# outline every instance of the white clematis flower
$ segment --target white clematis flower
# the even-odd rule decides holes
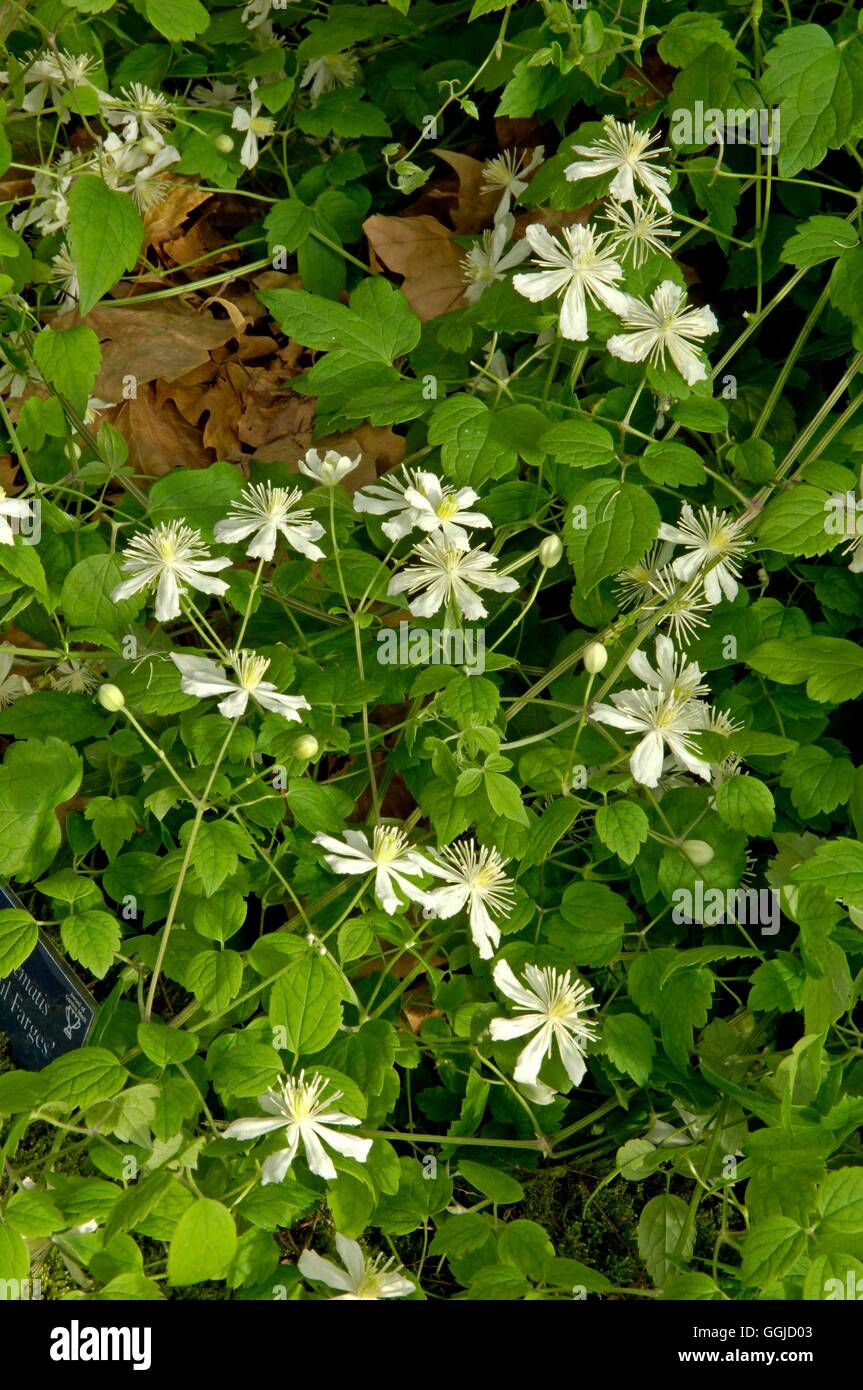
[[[129,86],[121,89],[121,102],[114,100],[103,107],[102,115],[111,126],[121,126],[124,140],[132,142],[149,135],[163,144],[162,134],[172,121],[171,107],[167,98],[161,93],[153,91],[146,84],[134,82]]]
[[[363,456],[359,454],[355,460],[334,450],[327,450],[323,457],[313,448],[308,450],[304,458],[298,461],[298,468],[301,473],[312,478],[320,484],[330,487],[337,485],[342,479],[358,467]]]
[[[585,157],[567,166],[564,172],[567,180],[574,181],[612,172],[616,175],[610,185],[610,194],[620,202],[637,202],[635,183],[640,183],[665,211],[671,211],[671,204],[668,196],[670,189],[667,169],[657,166],[655,162],[660,154],[668,153],[668,147],[661,146],[651,149],[661,137],[637,129],[635,122],[620,122],[614,117],[608,116],[603,119],[603,134],[588,146],[574,146],[574,152]]]
[[[689,504],[684,503],[677,526],[662,523],[659,529],[660,538],[684,547],[688,553],[672,561],[672,569],[679,580],[688,582],[703,572],[704,595],[709,605],[717,605],[723,597],[732,602],[738,591],[742,557],[750,543],[743,537],[741,524],[724,511],[702,506],[697,515]]]
[[[515,899],[511,886],[512,881],[504,871],[505,862],[495,848],[477,847],[476,841],[458,843],[435,852],[435,875],[445,880],[447,886],[430,892],[427,896],[426,914],[446,920],[469,905],[471,935],[481,959],[491,959],[500,942],[501,932],[491,913],[507,916],[511,912]]]
[[[245,133],[245,139],[240,154],[240,160],[245,168],[251,169],[257,164],[259,156],[258,137],[267,138],[273,134],[276,124],[274,119],[260,116],[261,102],[257,96],[258,80],[253,78],[249,85],[249,111],[242,107],[234,107],[231,128]]]
[[[229,558],[212,558],[198,531],[177,521],[159,524],[148,533],[140,533],[133,537],[125,551],[121,567],[132,576],[115,587],[111,595],[112,601],[117,602],[153,585],[157,587],[155,614],[158,621],[163,622],[180,616],[180,600],[189,588],[209,594],[222,595],[228,590],[228,583],[213,577],[213,573],[231,565]]]
[[[32,514],[32,503],[25,499],[8,497],[4,489],[0,485],[0,545],[14,545],[16,529],[11,525],[9,521],[30,521]]]
[[[642,265],[651,251],[671,257],[671,251],[663,242],[677,237],[681,234],[672,229],[672,216],[662,211],[653,197],[645,203],[635,200],[630,207],[613,200],[608,205],[606,216],[612,226],[611,234],[613,251],[623,262],[630,258],[635,269]]]
[[[611,695],[611,704],[598,703],[590,711],[590,719],[625,731],[643,735],[631,756],[629,766],[634,779],[647,787],[657,787],[661,778],[666,748],[690,772],[706,781],[711,779],[710,766],[694,751],[689,735],[705,728],[705,707],[700,701],[666,692],[652,685],[644,689],[619,692]]]
[[[466,552],[470,546],[470,539],[464,528],[489,528],[493,525],[487,515],[469,509],[478,499],[478,495],[472,488],[466,487],[457,490],[443,483],[433,474],[422,472],[417,475],[416,484],[407,488],[405,498],[412,509],[414,526],[428,533],[439,533],[445,544]]]
[[[355,83],[359,70],[359,63],[351,52],[326,54],[309,62],[306,67],[300,84],[301,88],[309,87],[313,105],[320,96],[340,86],[349,87]]]
[[[536,146],[530,155],[525,151],[508,150],[486,162],[483,168],[482,193],[500,192],[501,197],[495,212],[495,222],[498,223],[509,214],[512,203],[517,202],[529,184],[529,177],[544,161],[544,146]]]
[[[622,268],[606,246],[609,234],[597,234],[591,226],[578,224],[563,229],[563,245],[541,223],[527,226],[525,237],[542,269],[539,273],[519,274],[512,279],[515,289],[532,302],[540,302],[551,296],[563,295],[560,316],[560,333],[566,340],[585,341],[588,336],[587,305],[604,305],[618,315],[624,315],[632,298],[614,287],[624,274]]]
[[[374,1301],[408,1296],[416,1291],[416,1285],[403,1274],[394,1257],[387,1258],[381,1254],[366,1256],[358,1242],[336,1232],[335,1243],[344,1268],[310,1250],[303,1251],[298,1262],[298,1267],[304,1278],[342,1291],[329,1301]]]
[[[3,709],[21,697],[32,693],[32,688],[26,679],[16,674],[12,674],[11,670],[14,660],[13,655],[0,650],[0,709]]]
[[[497,558],[486,550],[459,550],[436,536],[417,545],[413,554],[419,561],[391,579],[387,594],[425,592],[408,603],[413,616],[430,617],[452,600],[459,612],[470,621],[487,616],[487,610],[475,590],[486,589],[501,593],[516,591],[520,585],[513,577],[495,574]]]
[[[223,667],[204,657],[171,653],[171,658],[181,673],[181,687],[183,692],[201,698],[223,696],[217,707],[226,718],[238,718],[244,714],[250,698],[264,709],[292,721],[300,722],[300,710],[310,710],[310,705],[304,696],[289,696],[279,693],[275,685],[263,679],[271,661],[251,651],[230,652],[230,656],[237,678],[230,681]]]
[[[244,9],[241,16],[243,22],[249,29],[254,29],[264,24],[269,20],[271,9],[275,6],[279,10],[283,9],[289,4],[296,3],[296,0],[249,0]]]
[[[659,690],[664,694],[678,698],[695,698],[708,692],[708,686],[702,682],[702,673],[698,664],[689,662],[685,654],[678,654],[670,638],[661,634],[656,639],[656,669],[652,666],[641,649],[636,650],[627,662],[628,667],[646,686]]]
[[[698,342],[718,331],[717,319],[709,308],[686,308],[686,290],[670,281],[664,281],[653,293],[649,304],[631,297],[621,316],[628,332],[614,335],[608,339],[607,346],[612,355],[628,362],[648,361],[666,367],[666,352],[685,381],[691,385],[707,377],[705,364],[689,343]]]
[[[340,1154],[365,1163],[373,1141],[340,1133],[339,1128],[359,1125],[361,1121],[356,1117],[334,1108],[343,1095],[335,1089],[327,1096],[328,1080],[316,1073],[307,1081],[302,1070],[297,1076],[287,1076],[278,1080],[277,1087],[258,1097],[258,1103],[272,1118],[244,1118],[231,1122],[223,1133],[227,1139],[253,1139],[282,1128],[286,1129],[287,1147],[268,1155],[262,1167],[262,1185],[283,1181],[301,1146],[311,1172],[329,1181],[337,1179],[337,1171],[323,1143]]]
[[[499,961],[492,973],[497,988],[513,1002],[520,1017],[494,1019],[490,1025],[490,1035],[495,1042],[536,1034],[518,1056],[513,1078],[518,1083],[535,1085],[544,1060],[551,1055],[554,1041],[558,1045],[561,1061],[573,1085],[579,1085],[586,1072],[583,1045],[597,1036],[597,1024],[583,1015],[595,1006],[589,998],[593,990],[568,972],[562,973],[553,968],[527,965],[523,971],[526,984],[522,984],[505,961]]]
[[[353,503],[355,511],[380,516],[394,514],[392,520],[382,523],[382,531],[392,541],[396,541],[408,535],[415,526],[415,508],[407,498],[407,489],[423,492],[422,478],[428,475],[404,466],[399,471],[386,474],[380,481],[366,485],[354,494]]]
[[[518,241],[507,251],[507,246],[512,237],[514,224],[511,216],[506,215],[496,222],[493,230],[486,230],[462,260],[461,264],[465,279],[469,282],[464,297],[471,303],[477,303],[489,285],[504,278],[505,272],[520,264],[530,255],[531,247],[525,239]]]
[[[26,54],[23,60],[25,67],[23,78],[25,85],[33,84],[22,101],[22,109],[31,114],[39,114],[50,98],[50,104],[56,108],[60,121],[66,123],[72,118],[68,107],[69,95],[81,86],[96,91],[100,98],[110,102],[110,97],[95,87],[91,77],[99,65],[95,57],[87,53],[73,55],[59,48],[46,49],[40,55]]]
[[[324,856],[327,865],[334,873],[352,875],[375,875],[374,896],[386,912],[394,913],[401,904],[396,887],[410,900],[425,904],[427,895],[418,884],[411,881],[425,874],[435,875],[435,866],[418,851],[412,848],[405,832],[393,827],[375,826],[372,845],[363,831],[346,829],[341,840],[323,833],[316,834],[313,841],[327,851]]]
[[[312,560],[322,559],[325,553],[314,543],[325,533],[321,523],[310,520],[311,512],[309,508],[295,508],[303,495],[300,489],[275,488],[268,482],[249,486],[233,504],[227,518],[216,525],[214,535],[219,543],[233,543],[253,537],[246,551],[248,557],[270,561],[274,557],[278,534],[282,535],[291,547]]]
[[[50,678],[52,687],[58,690],[71,693],[92,693],[103,681],[103,677],[99,675],[90,668],[73,658],[60,663],[51,674]]]

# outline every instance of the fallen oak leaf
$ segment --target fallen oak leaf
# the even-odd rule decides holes
[[[455,243],[451,232],[436,219],[427,215],[403,218],[374,215],[363,222],[363,229],[375,254],[387,268],[404,277],[402,289],[408,302],[422,320],[428,320],[464,305],[465,280],[461,264],[464,253]]]
[[[130,384],[136,387],[155,380],[174,381],[208,361],[212,350],[223,345],[238,333],[232,320],[220,320],[192,312],[180,312],[162,309],[123,307],[94,309],[83,321],[95,331],[100,340],[102,351],[102,365],[94,389],[95,396],[101,400],[117,402],[124,398]]]

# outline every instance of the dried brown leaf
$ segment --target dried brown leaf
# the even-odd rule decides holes
[[[461,266],[463,252],[452,239],[452,234],[435,218],[428,216],[399,218],[373,215],[362,226],[374,252],[387,268],[404,277],[402,288],[409,303],[422,320],[431,319],[464,304],[465,281]]]

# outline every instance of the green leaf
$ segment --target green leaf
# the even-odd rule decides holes
[[[506,1172],[471,1160],[459,1159],[459,1171],[469,1184],[498,1205],[510,1204],[524,1200],[524,1190],[521,1184]]]
[[[863,843],[842,837],[838,837],[818,844],[811,858],[805,860],[792,870],[791,879],[793,883],[814,883],[822,885],[833,898],[841,898],[856,907],[863,907]]]
[[[571,827],[583,809],[577,798],[561,797],[549,805],[531,831],[526,848],[520,859],[520,871],[541,863]]]
[[[298,110],[295,118],[297,127],[306,134],[316,137],[331,135],[354,139],[364,136],[375,137],[385,137],[391,133],[389,123],[380,108],[365,100],[359,91],[346,89],[336,89],[322,95],[313,107]]]
[[[275,1083],[282,1066],[278,1052],[270,1044],[240,1040],[217,1059],[212,1069],[214,1085],[220,1092],[228,1092],[234,1097],[256,1096],[266,1092]]]
[[[33,544],[14,544],[0,546],[0,568],[35,592],[43,602],[47,602],[48,594],[46,577],[41,561]]]
[[[106,716],[89,696],[45,689],[19,700],[0,711],[0,733],[18,738],[58,736],[73,744],[98,738],[106,732]]]
[[[799,269],[809,268],[839,256],[845,251],[857,245],[859,239],[856,229],[842,218],[831,215],[814,215],[801,224],[782,248],[780,260]]]
[[[340,831],[352,807],[352,799],[338,787],[314,782],[307,778],[291,778],[288,785],[287,800],[296,823],[313,833],[332,833]]]
[[[621,949],[624,926],[635,919],[624,898],[614,892],[604,884],[591,882],[577,882],[566,887],[561,904],[561,912],[566,925],[561,928],[550,928],[549,935],[569,952],[571,960],[577,965],[588,966],[606,965]]]
[[[223,820],[202,823],[199,827],[192,854],[192,863],[196,870],[205,894],[209,898],[230,877],[236,872],[240,858],[250,859],[254,853],[248,834],[234,823]]]
[[[542,448],[558,463],[573,467],[588,469],[609,464],[614,459],[616,451],[612,436],[606,429],[592,422],[584,420],[571,420],[555,424],[542,435],[539,442]]]
[[[92,824],[94,833],[99,844],[104,849],[109,860],[113,860],[117,855],[124,844],[135,836],[138,823],[138,811],[135,801],[130,797],[116,797],[98,796],[90,799],[85,810],[85,819]]]
[[[764,838],[769,835],[775,820],[775,806],[771,790],[763,783],[747,774],[730,778],[719,787],[715,801],[716,809],[725,823],[733,829],[745,829],[748,834]]]
[[[547,1262],[554,1258],[555,1251],[547,1233],[538,1223],[523,1219],[515,1219],[504,1224],[498,1243],[498,1256],[502,1262],[513,1266],[526,1276],[535,1280],[543,1279]]]
[[[321,1051],[333,1038],[341,1025],[343,986],[338,972],[329,959],[310,949],[273,984],[270,994],[269,1020],[272,1027],[282,1027],[285,1031],[285,1047],[296,1054],[311,1054]]]
[[[447,1216],[441,1219],[429,1249],[430,1255],[441,1255],[451,1259],[464,1257],[486,1245],[492,1234],[492,1229],[487,1216],[466,1211],[456,1215]]]
[[[87,910],[63,919],[61,926],[61,937],[65,950],[94,976],[99,979],[104,978],[113,963],[115,955],[120,946],[121,934],[119,923],[107,912],[96,910]]]
[[[97,335],[89,326],[82,324],[60,331],[45,328],[36,336],[33,346],[34,359],[44,379],[60,396],[64,397],[80,416],[84,416],[102,361],[101,351]]]
[[[678,13],[664,26],[664,32],[657,45],[660,56],[665,62],[679,68],[684,68],[694,61],[710,44],[717,44],[730,51],[734,52],[734,41],[714,13]]]
[[[60,609],[72,628],[99,627],[110,633],[126,633],[146,603],[146,594],[139,593],[121,601],[111,600],[111,593],[124,577],[118,558],[110,554],[100,554],[87,557],[71,567],[64,580],[60,600]]]
[[[696,452],[687,446],[673,442],[649,444],[638,460],[641,471],[654,482],[671,486],[698,486],[705,482],[707,476],[702,462]]]
[[[168,1280],[172,1286],[186,1286],[223,1277],[235,1254],[237,1237],[234,1219],[228,1209],[219,1202],[202,1196],[192,1203],[180,1217],[170,1241],[167,1266]]]
[[[455,485],[479,487],[491,477],[500,477],[516,464],[516,455],[500,426],[500,420],[479,398],[457,393],[436,405],[429,419],[428,436],[429,443],[440,447],[443,470]]]
[[[780,684],[796,684],[806,680],[806,692],[811,699],[824,703],[837,704],[854,699],[863,692],[863,650],[856,644],[845,639],[825,637],[811,637],[791,641],[776,639],[763,643],[745,655],[746,664]]]
[[[203,1006],[213,1012],[218,1012],[228,1007],[242,987],[243,964],[241,956],[233,950],[203,950],[193,956],[185,973],[184,982]]]
[[[795,957],[781,956],[757,966],[751,977],[751,987],[747,1004],[751,1010],[764,1012],[776,1009],[781,1012],[802,1011],[804,1000],[804,974],[802,965]]]
[[[149,520],[153,525],[171,521],[182,521],[200,530],[205,540],[212,541],[214,525],[225,516],[244,488],[244,480],[236,466],[220,461],[205,469],[190,470],[182,468],[173,470],[154,484],[149,493]]]
[[[38,938],[38,927],[34,918],[25,909],[0,909],[0,979],[6,978],[31,955],[37,944]]]
[[[641,1087],[645,1084],[651,1072],[655,1048],[652,1032],[645,1021],[633,1013],[607,1014],[603,1024],[602,1047],[618,1070],[628,1075]]]
[[[758,529],[758,542],[764,548],[785,554],[809,557],[822,554],[834,547],[837,539],[826,529],[828,515],[824,505],[830,500],[823,491],[802,482],[784,492],[769,503],[762,515]]]
[[[640,486],[603,479],[588,484],[579,495],[579,501],[568,517],[566,546],[582,592],[587,595],[605,578],[615,574],[640,558],[656,538],[660,522],[660,513],[651,495]]]
[[[0,1224],[0,1280],[9,1280],[22,1281],[28,1277],[30,1269],[30,1261],[27,1244],[23,1238],[6,1224]]]
[[[270,210],[263,222],[267,232],[268,252],[272,257],[276,247],[282,246],[289,253],[293,253],[306,241],[315,223],[314,211],[299,199],[294,197],[277,201]]]
[[[462,730],[477,726],[487,726],[493,722],[500,704],[500,696],[497,686],[491,681],[479,675],[461,675],[447,685],[439,700],[441,712],[451,717]]]
[[[206,8],[197,0],[144,0],[144,6],[147,17],[152,25],[165,37],[172,41],[190,40],[205,32],[210,23],[210,17]]]
[[[755,1224],[743,1242],[743,1255],[741,1275],[744,1286],[763,1289],[793,1268],[804,1255],[807,1241],[806,1234],[795,1221],[787,1217],[776,1215]]]
[[[693,396],[686,400],[680,400],[674,403],[670,412],[674,421],[688,429],[706,433],[721,433],[727,429],[729,423],[728,410],[721,400],[714,398]]]
[[[760,86],[768,103],[779,105],[781,114],[781,143],[779,157],[779,173],[784,178],[791,178],[802,170],[816,168],[824,159],[828,149],[838,149],[858,131],[863,121],[863,56],[858,35],[852,33],[837,47],[827,29],[815,24],[800,24],[783,29],[765,56],[765,69]]]
[[[863,320],[863,246],[858,245],[844,253],[837,262],[833,270],[830,281],[830,299],[832,305],[859,326]]]
[[[163,1069],[171,1064],[185,1062],[193,1056],[197,1049],[197,1041],[193,1035],[161,1023],[139,1023],[137,1030],[137,1042],[145,1056],[156,1065]]]
[[[121,1090],[128,1076],[127,1072],[112,1053],[103,1048],[87,1047],[66,1054],[52,1061],[41,1073],[44,1084],[42,1104],[56,1104],[65,1110],[82,1109],[109,1098]]]
[[[636,803],[623,800],[610,803],[597,809],[595,825],[600,840],[626,864],[631,864],[637,856],[641,846],[648,838],[649,822],[644,810]]]
[[[520,791],[513,781],[502,773],[483,771],[483,785],[491,807],[496,814],[514,822],[525,825],[529,824],[527,813],[523,804]]]
[[[37,879],[49,866],[61,842],[60,826],[54,808],[76,795],[83,772],[81,759],[66,742],[52,737],[43,741],[31,740],[16,743],[7,749],[0,771],[0,875],[22,875]]]
[[[77,267],[79,286],[79,313],[86,315],[126,271],[134,268],[142,244],[144,228],[141,218],[129,194],[111,190],[96,174],[77,177],[68,193],[70,253]],[[172,11],[175,6],[175,0],[159,0],[159,4]],[[196,0],[179,0],[180,4],[193,4],[206,15]]]
[[[687,1071],[693,1047],[693,1029],[706,1024],[715,981],[709,970],[682,970],[663,986],[658,1002],[658,1007],[663,1044],[670,1060],[681,1070]]]
[[[821,1215],[818,1230],[824,1232],[853,1233],[863,1231],[863,1168],[845,1167],[829,1173],[818,1193],[818,1209]]]
[[[50,1236],[55,1232],[64,1228],[63,1214],[47,1192],[35,1191],[16,1192],[6,1201],[5,1216],[10,1227],[21,1235],[32,1238]]]
[[[304,292],[283,289],[259,292],[259,296],[285,333],[304,345],[320,350],[338,349],[362,361],[376,361],[389,364],[416,346],[420,335],[420,321],[407,304],[402,292],[381,277],[371,277],[362,281],[352,295],[350,307]]]
[[[804,745],[797,749],[784,763],[780,783],[791,791],[791,800],[803,819],[810,819],[822,813],[829,813],[849,800],[854,784],[854,766],[847,758],[834,758],[824,749],[815,745]]]
[[[775,473],[774,451],[770,444],[760,439],[748,439],[732,447],[730,457],[733,467],[744,480],[758,484],[771,481]]]
[[[643,1208],[638,1224],[638,1250],[656,1287],[661,1288],[673,1273],[675,1268],[671,1258],[678,1257],[685,1263],[692,1255],[695,1234],[694,1223],[690,1228],[686,1239],[680,1244],[687,1225],[688,1207],[680,1198],[669,1193],[651,1198]]]
[[[408,1235],[451,1204],[453,1188],[452,1180],[441,1167],[433,1176],[428,1176],[423,1166],[415,1158],[401,1158],[399,1162],[400,1170],[399,1189],[393,1196],[383,1196],[378,1208],[376,1223],[384,1233],[394,1235]]]

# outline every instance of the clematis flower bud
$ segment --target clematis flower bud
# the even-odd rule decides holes
[[[539,549],[539,560],[541,565],[546,568],[554,567],[560,561],[563,551],[563,546],[559,537],[555,535],[548,535],[541,543]]]
[[[608,659],[608,652],[604,645],[598,641],[589,644],[585,650],[583,658],[585,668],[589,674],[594,675],[600,673],[606,666]]]
[[[319,744],[317,739],[311,734],[305,734],[297,737],[293,743],[291,751],[295,757],[309,760],[315,757],[319,750]]]
[[[713,848],[707,843],[701,840],[691,839],[682,842],[681,849],[692,864],[699,867],[709,864],[715,856]]]
[[[115,685],[110,683],[101,685],[97,693],[97,699],[104,709],[113,712],[118,711],[124,707],[126,702],[123,692]]]

